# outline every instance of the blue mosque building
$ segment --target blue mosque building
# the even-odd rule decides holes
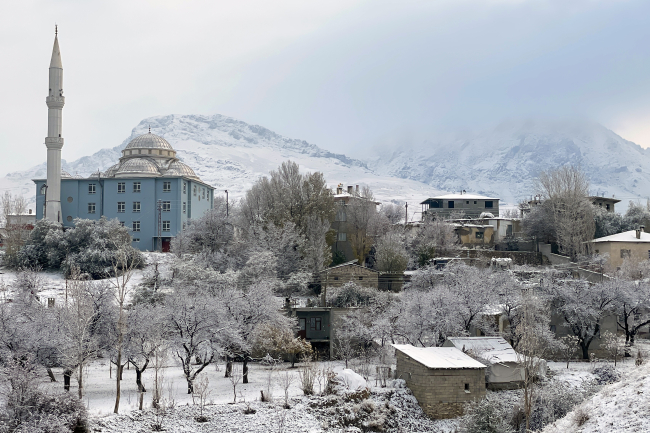
[[[154,250],[159,248],[168,252],[171,239],[187,227],[191,220],[201,217],[205,212],[213,208],[214,188],[199,179],[193,170],[176,157],[176,151],[165,139],[150,132],[134,138],[124,149],[118,163],[103,172],[96,172],[87,178],[73,177],[61,170],[61,151],[63,144],[61,130],[62,109],[65,101],[62,88],[62,66],[57,36],[56,35],[50,68],[50,91],[46,100],[48,107],[48,137],[44,140],[48,151],[47,166],[47,179],[35,179],[36,189],[36,218],[61,222],[64,227],[72,227],[76,218],[99,219],[103,216],[110,219],[117,219],[132,232],[133,246],[141,250]]]

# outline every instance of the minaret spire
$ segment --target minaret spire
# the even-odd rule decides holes
[[[58,26],[55,25],[55,37],[49,71],[49,90],[46,102],[48,109],[48,134],[44,141],[47,148],[47,184],[45,216],[48,220],[61,222],[61,206],[60,202],[61,186],[61,152],[64,142],[62,135],[62,111],[65,101],[62,84],[63,78],[63,71],[58,40]]]

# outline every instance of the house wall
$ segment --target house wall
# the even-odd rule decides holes
[[[595,253],[600,254],[609,253],[609,258],[608,263],[610,270],[614,271],[621,266],[625,258],[621,256],[621,250],[630,250],[630,259],[637,263],[650,258],[650,243],[646,242],[599,242],[591,244]]]
[[[494,227],[488,225],[484,226],[468,226],[467,225],[454,228],[459,237],[461,245],[482,245],[489,246],[494,244]],[[481,234],[478,238],[476,234]]]
[[[435,419],[453,418],[462,415],[465,402],[483,399],[486,393],[485,376],[485,368],[475,369],[430,369],[396,349],[396,356],[397,360],[395,377],[404,379],[426,415]],[[469,392],[465,392],[465,384],[469,384]]]

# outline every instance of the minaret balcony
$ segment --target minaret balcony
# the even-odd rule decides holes
[[[61,137],[46,137],[45,140],[45,145],[49,148],[56,148],[60,149],[63,147],[64,143],[64,139]]]
[[[50,108],[63,108],[63,107],[65,103],[65,97],[61,96],[50,96],[46,97],[46,103],[49,109]]]

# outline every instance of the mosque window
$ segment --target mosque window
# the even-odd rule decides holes
[[[124,213],[125,211],[125,202],[117,202],[117,212],[120,213]]]
[[[126,188],[125,187],[125,182],[118,182],[117,187],[117,192],[120,193],[125,193]]]
[[[95,214],[96,210],[96,206],[95,203],[88,203],[88,213],[91,214]]]
[[[136,243],[136,242],[140,242],[140,239],[138,238],[133,238],[133,242]]]
[[[135,232],[140,232],[140,221],[133,221],[132,224],[132,231]]]
[[[194,185],[193,190],[193,194],[194,196],[198,195],[195,193],[197,193],[197,189],[196,185]]]
[[[96,192],[96,184],[92,183],[88,185],[88,194],[95,194]]]
[[[43,185],[40,190],[40,194],[42,195],[46,195],[47,187],[47,185]]]
[[[186,190],[187,184],[186,182],[183,182],[183,194],[186,194]]]
[[[162,150],[159,150],[159,155],[162,155]]]
[[[137,213],[141,211],[141,206],[139,201],[137,202],[133,202],[133,212]]]
[[[164,181],[163,184],[163,192],[171,192],[171,182],[169,181]]]
[[[169,201],[163,201],[162,204],[162,211],[165,212],[170,212],[171,210],[171,202]]]
[[[138,193],[141,192],[141,182],[134,182],[133,185],[133,191],[134,193]]]
[[[150,154],[152,154],[152,149],[149,149],[148,152]]]
[[[171,225],[170,221],[163,221],[162,224],[162,231],[169,232],[170,230]]]
[[[186,228],[186,222],[183,222],[182,226],[184,231]]]
[[[125,222],[124,221],[120,221],[120,225],[121,227],[125,227]]]
[[[183,202],[182,207],[184,215],[185,214],[187,209],[186,202]]]

